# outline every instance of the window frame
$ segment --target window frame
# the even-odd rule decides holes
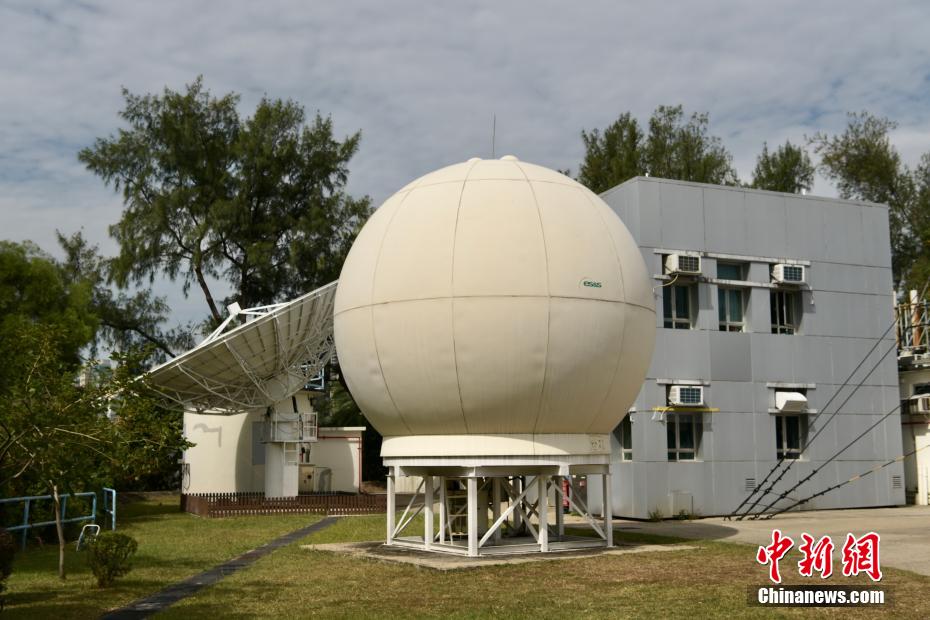
[[[806,440],[808,429],[808,423],[807,414],[803,413],[797,413],[793,414],[775,414],[776,431],[775,435],[776,455],[776,460],[784,460],[799,461],[804,460],[804,452],[806,445]],[[789,444],[789,434],[788,423],[793,420],[797,420],[797,448],[792,448]]]
[[[773,334],[795,335],[799,333],[801,324],[801,292],[796,290],[776,288],[771,290],[770,297],[771,329]],[[788,321],[788,311],[789,307],[792,314],[792,322]],[[781,316],[777,316],[781,310]],[[781,323],[778,319],[784,319]]]
[[[718,323],[719,331],[732,332],[746,332],[747,296],[742,288],[721,286],[718,285]],[[739,293],[740,305],[740,313],[741,319],[737,321],[732,320],[730,309],[730,293],[734,292]],[[724,318],[721,321],[721,312]]]
[[[627,413],[617,427],[617,437],[620,448],[620,460],[623,462],[628,462],[633,460],[632,434],[632,420],[631,413]]]
[[[695,462],[700,461],[700,453],[703,430],[703,417],[701,413],[668,413],[666,417],[667,433],[667,461],[672,462]],[[691,427],[692,448],[681,448],[681,428],[686,424]],[[670,445],[670,441],[674,436],[674,445]],[[690,455],[691,458],[682,458],[683,455]]]
[[[679,284],[669,284],[663,287],[663,328],[668,329],[694,329],[695,319],[695,314],[694,309],[696,305],[695,298],[697,293],[695,284],[691,283],[685,283]],[[688,310],[687,317],[681,317],[677,315],[677,297],[682,294],[686,295]],[[670,316],[666,316],[666,305],[670,311]],[[666,298],[668,298],[668,304],[666,304]]]

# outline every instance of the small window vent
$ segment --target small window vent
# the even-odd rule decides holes
[[[744,490],[747,492],[751,492],[756,490],[756,478],[745,478]]]
[[[899,475],[893,475],[892,478],[892,488],[895,489],[901,489],[902,487],[902,477]]]

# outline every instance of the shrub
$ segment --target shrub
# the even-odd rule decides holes
[[[131,570],[130,558],[136,551],[138,547],[137,541],[127,535],[112,531],[106,531],[98,535],[87,547],[88,563],[97,581],[99,587],[106,587],[113,584],[116,578],[126,574]]]
[[[657,507],[649,512],[648,516],[648,520],[654,522],[658,522],[663,520],[663,515],[661,510]]]
[[[5,590],[4,580],[11,574],[12,570],[13,557],[16,551],[16,543],[14,537],[6,530],[0,528],[0,593]]]

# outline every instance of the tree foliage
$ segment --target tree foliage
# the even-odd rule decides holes
[[[825,176],[836,184],[840,197],[847,199],[858,199],[889,205],[889,212],[893,271],[896,284],[908,284],[920,289],[930,273],[930,153],[924,155],[916,169],[912,171],[903,162],[888,134],[897,126],[893,121],[864,112],[849,114],[847,127],[838,135],[817,134],[810,139],[815,151],[821,157],[820,169]]]
[[[66,256],[60,266],[64,277],[70,282],[83,282],[91,292],[91,308],[98,321],[98,327],[90,351],[94,355],[102,348],[119,351],[126,351],[151,346],[153,351],[150,361],[158,363],[194,346],[193,334],[196,326],[186,325],[165,330],[164,325],[169,321],[170,309],[164,298],[155,296],[150,289],[144,288],[131,292],[125,289],[114,290],[111,273],[112,260],[102,257],[97,246],[89,244],[80,232],[67,237],[58,233],[58,241]]]
[[[16,341],[20,333],[35,325],[55,329],[60,335],[54,342],[54,356],[64,364],[75,367],[80,359],[80,349],[93,340],[98,321],[92,310],[92,287],[88,282],[68,280],[53,259],[30,242],[21,244],[0,240],[0,394],[10,388],[21,370]]]
[[[635,118],[627,111],[602,132],[597,129],[582,132],[582,139],[585,145],[585,156],[580,168],[578,180],[598,194],[636,176],[648,174],[655,177],[718,184],[734,184],[738,182],[731,155],[724,147],[720,138],[709,135],[709,116],[705,113],[695,113],[686,118],[683,106],[662,106],[656,109],[648,123],[648,132],[644,132]]]
[[[810,190],[813,186],[815,169],[807,152],[803,147],[793,145],[787,140],[784,145],[778,147],[774,152],[769,152],[767,143],[763,143],[763,149],[757,160],[752,176],[751,188],[792,193],[799,193]]]
[[[80,161],[123,195],[125,207],[120,221],[109,230],[121,247],[111,272],[117,285],[150,281],[163,274],[181,280],[185,295],[195,283],[203,294],[213,322],[221,320],[220,308],[209,285],[209,277],[226,279],[235,289],[230,299],[248,307],[292,298],[337,278],[346,253],[370,210],[369,198],[354,199],[345,192],[349,161],[358,149],[359,132],[339,141],[334,138],[332,120],[316,114],[307,124],[303,108],[294,102],[263,98],[250,118],[241,119],[237,110],[238,94],[211,97],[199,77],[181,93],[166,88],[161,95],[136,95],[124,90],[125,107],[120,115],[129,126],[79,152]]]

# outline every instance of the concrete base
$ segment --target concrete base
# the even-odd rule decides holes
[[[552,561],[575,560],[598,557],[602,555],[620,555],[671,551],[696,550],[698,547],[687,545],[640,545],[624,544],[606,550],[601,542],[601,548],[581,550],[574,550],[543,554],[538,553],[514,555],[499,555],[472,557],[456,554],[437,553],[385,545],[379,541],[366,542],[302,545],[301,548],[306,550],[330,552],[368,559],[405,564],[441,571],[448,571],[500,565],[509,565],[543,561]]]

